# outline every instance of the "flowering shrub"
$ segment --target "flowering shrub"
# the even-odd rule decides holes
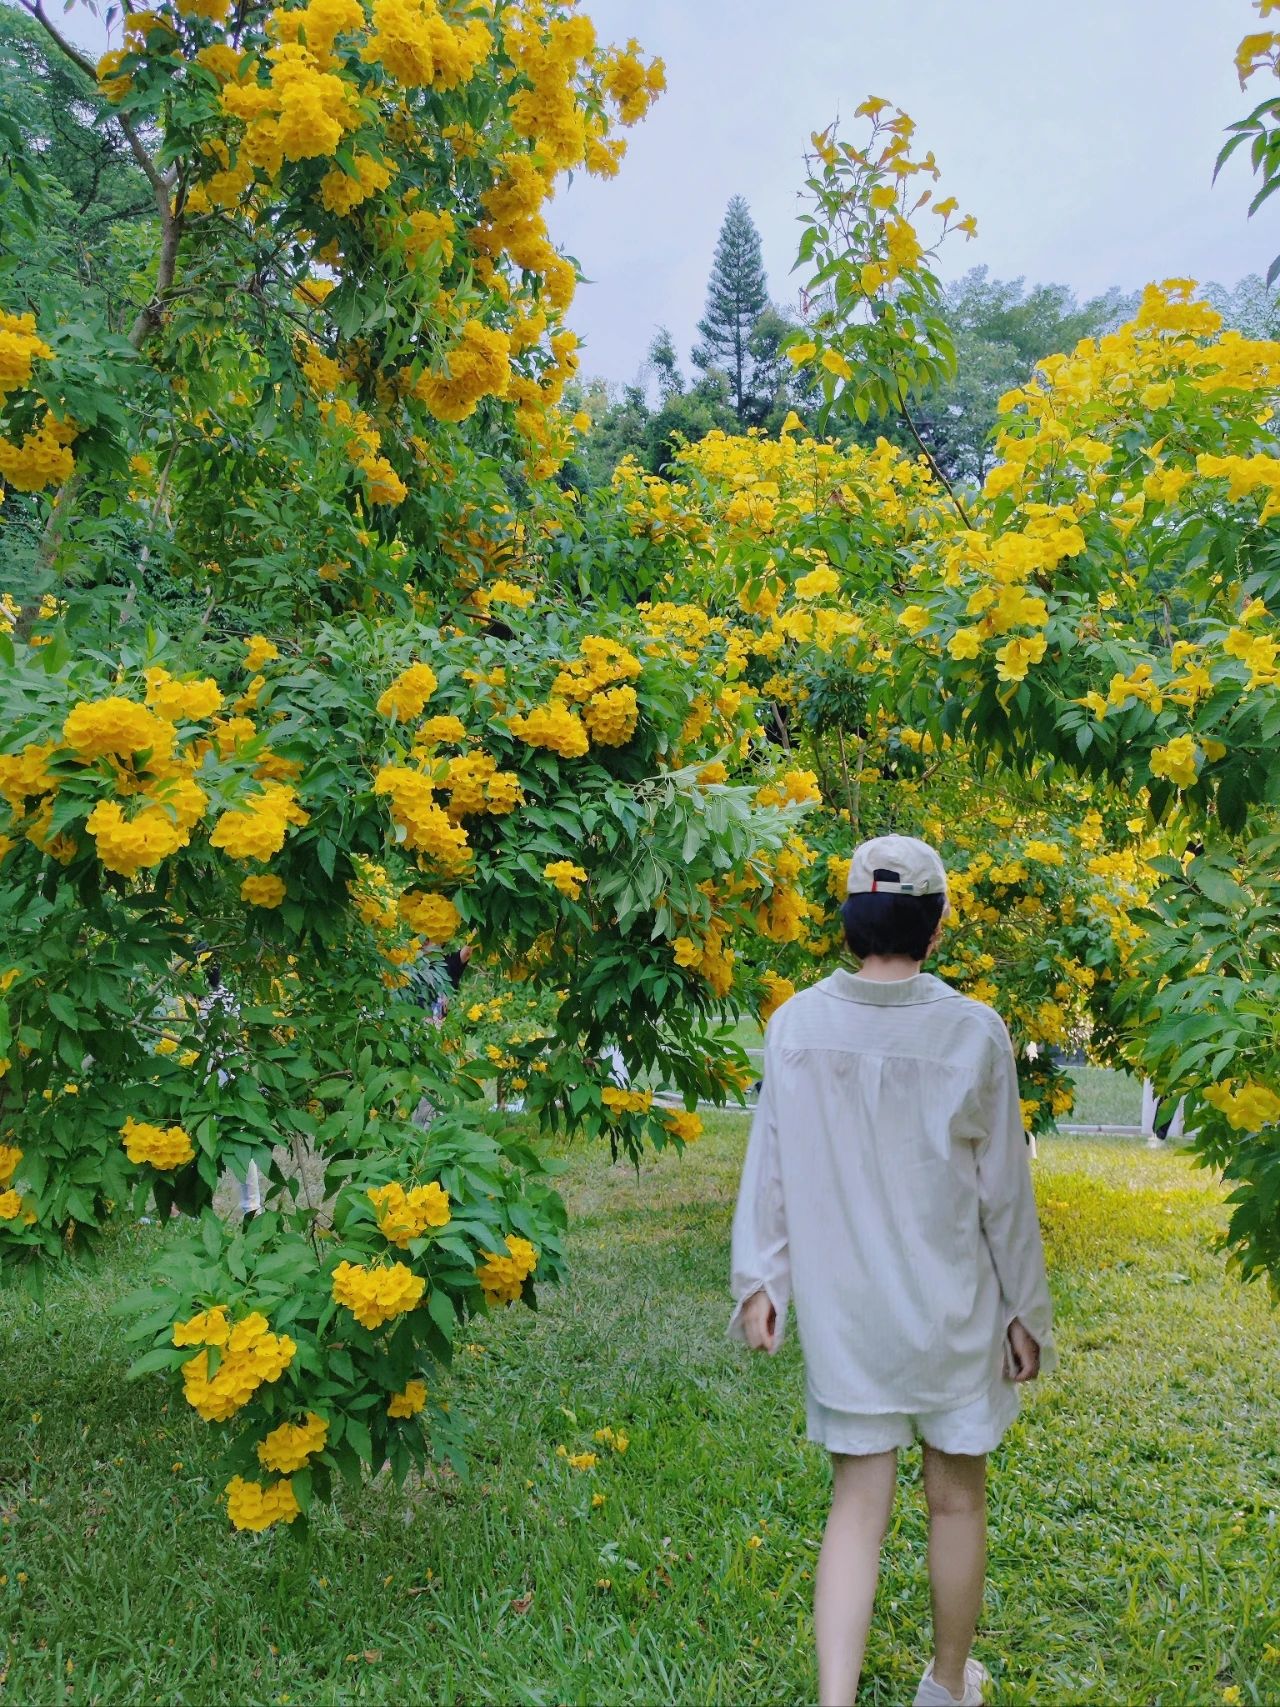
[[[887,828],[934,838],[952,869],[956,915],[940,949],[940,973],[1005,1013],[1020,1049],[1024,1118],[1037,1129],[1070,1110],[1071,1086],[1048,1052],[1087,1039],[1096,1056],[1148,1071],[1164,1094],[1186,1094],[1198,1151],[1238,1180],[1229,1240],[1245,1271],[1280,1274],[1273,1206],[1280,1186],[1271,933],[1279,639],[1273,525],[1279,506],[1273,420],[1280,380],[1280,345],[1231,332],[1187,279],[1149,286],[1132,323],[1042,363],[1030,382],[1003,399],[994,466],[980,491],[952,491],[924,453],[911,457],[882,439],[871,451],[812,436],[793,414],[776,442],[712,434],[678,458],[669,481],[620,468],[615,489],[637,558],[636,591],[656,589],[648,620],[680,641],[691,664],[721,646],[734,661],[734,692],[753,698],[761,726],[791,762],[760,799],[804,798],[807,773],[823,802],[777,853],[731,887],[756,899],[757,938],[742,945],[737,980],[756,980],[763,1016],[838,943],[831,927],[851,838]],[[911,422],[911,394],[951,360],[932,260],[939,238],[972,226],[933,193],[934,157],[913,150],[911,120],[874,100],[864,146],[817,135],[800,260],[812,268],[813,316],[788,353],[821,381],[814,428],[893,409]],[[684,930],[672,943],[678,965],[721,978],[721,937]],[[1241,71],[1275,66],[1275,41],[1259,35],[1242,46]],[[724,783],[736,772],[729,752],[703,774]]]
[[[494,1062],[430,1018],[430,981],[445,946],[469,938],[492,979],[534,992],[539,1028],[498,1051],[538,1126],[578,1128],[629,1154],[694,1133],[650,1107],[609,1108],[603,1050],[620,1041],[631,1065],[720,1102],[740,1088],[742,1059],[709,986],[673,960],[669,940],[713,910],[707,886],[770,855],[800,812],[699,778],[726,745],[750,746],[753,721],[718,660],[725,703],[690,733],[697,689],[682,655],[633,614],[568,590],[554,564],[578,523],[551,477],[580,431],[560,405],[578,358],[565,318],[577,279],[548,236],[543,209],[564,172],[616,172],[623,136],[663,87],[662,64],[603,44],[569,4],[322,0],[239,15],[217,0],[129,13],[99,84],[156,197],[155,242],[129,336],[105,339],[87,322],[47,328],[24,304],[0,303],[0,518],[36,542],[0,607],[0,875],[0,1266],[22,1279],[148,1199],[195,1215],[134,1300],[139,1372],[166,1371],[199,1414],[227,1436],[228,1513],[248,1530],[294,1521],[329,1477],[389,1463],[398,1478],[427,1450],[459,1459],[467,1422],[434,1401],[429,1377],[471,1312],[505,1306],[560,1278],[563,1213],[542,1157],[483,1105]],[[212,1212],[218,1179],[253,1163],[264,1175],[265,1213],[235,1228]],[[719,929],[750,928],[750,909],[722,896]],[[0,216],[25,215],[5,174]]]

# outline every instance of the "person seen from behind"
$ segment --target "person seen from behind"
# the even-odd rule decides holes
[[[790,999],[771,1019],[765,1035],[763,1084],[744,1165],[733,1228],[731,1285],[736,1306],[728,1332],[756,1351],[778,1352],[792,1298],[805,1366],[808,1436],[831,1451],[834,1496],[815,1575],[815,1619],[820,1701],[827,1707],[851,1704],[858,1688],[878,1575],[880,1550],[894,1500],[898,1451],[920,1436],[929,1520],[928,1564],[933,1620],[933,1655],[914,1698],[918,1707],[982,1703],[990,1674],[970,1655],[983,1595],[986,1558],[986,1462],[1019,1410],[1018,1386],[1053,1367],[1052,1315],[1010,1038],[998,1014],[921,969],[936,948],[949,907],[943,863],[932,846],[892,834],[860,844],[853,853],[842,917],[857,971],[840,970]]]

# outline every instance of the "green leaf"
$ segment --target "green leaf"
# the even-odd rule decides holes
[[[440,1330],[448,1339],[452,1339],[457,1323],[456,1313],[450,1296],[439,1288],[433,1287],[428,1294],[427,1305],[430,1316]]]
[[[364,1463],[371,1466],[373,1462],[373,1444],[369,1428],[365,1423],[354,1417],[347,1415],[345,1423],[345,1437]]]
[[[158,1347],[146,1353],[131,1364],[126,1374],[126,1379],[132,1381],[157,1371],[171,1369],[184,1362],[189,1354],[177,1348],[167,1347]]]
[[[1210,900],[1221,906],[1229,908],[1247,909],[1251,904],[1251,897],[1237,882],[1216,866],[1196,862],[1191,867],[1190,874],[1200,891]]]
[[[60,1022],[74,1032],[79,1032],[82,1028],[82,1020],[74,1005],[62,994],[56,991],[48,991],[45,997],[46,1005]]]

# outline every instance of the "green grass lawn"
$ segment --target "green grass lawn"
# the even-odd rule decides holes
[[[1069,1068],[1069,1075],[1076,1087],[1076,1103],[1070,1114],[1062,1118],[1069,1124],[1111,1126],[1138,1126],[1140,1122],[1142,1097],[1141,1081],[1126,1073],[1098,1067]]]
[[[318,1513],[309,1533],[233,1534],[215,1500],[210,1431],[157,1381],[122,1385],[126,1354],[107,1309],[168,1231],[127,1228],[102,1267],[54,1280],[44,1310],[6,1300],[0,1330],[0,1703],[478,1703],[785,1703],[811,1701],[810,1583],[829,1488],[826,1457],[804,1441],[801,1364],[793,1341],[776,1360],[754,1359],[724,1341],[726,1242],[745,1122],[719,1116],[697,1148],[632,1171],[577,1152],[570,1175],[572,1281],[535,1315],[519,1309],[474,1325],[479,1349],[462,1355],[452,1386],[477,1425],[472,1480],[435,1474],[400,1499],[382,1478]],[[991,1586],[978,1645],[1004,1703],[1203,1703],[1280,1701],[1280,1336],[1263,1292],[1232,1282],[1208,1247],[1221,1218],[1216,1186],[1180,1156],[1125,1142],[1048,1140],[1036,1165],[1060,1313],[1063,1371],[1034,1393],[992,1472]],[[888,1547],[863,1699],[894,1707],[909,1699],[928,1649],[918,1453],[909,1454]],[[585,1449],[603,1424],[627,1431],[630,1450],[580,1474],[555,1453]]]

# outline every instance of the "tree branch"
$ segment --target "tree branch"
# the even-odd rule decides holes
[[[45,13],[41,0],[18,0],[23,9],[42,26],[55,42],[62,53],[96,84],[97,80],[96,68],[58,32]]]
[[[97,67],[86,58],[58,31],[45,12],[42,0],[18,0],[23,9],[40,24],[66,58],[72,62],[96,87],[98,82]],[[136,162],[147,178],[158,200],[162,195],[167,209],[169,185],[156,167],[126,115],[116,112],[111,115],[120,126]]]
[[[966,528],[972,528],[972,524],[963,504],[923,438],[908,407],[904,390],[899,383],[898,394],[898,408],[935,477],[945,489]]]
[[[160,173],[126,114],[114,113],[136,162],[151,187],[163,233],[155,291],[136,317],[127,341],[139,352],[152,331],[159,325],[166,295],[173,283],[182,224],[182,191],[180,185],[176,197],[171,193],[179,178],[175,167],[167,176]],[[54,501],[42,539],[40,556],[44,566],[52,563],[60,547],[79,490],[84,480],[83,470],[77,468],[66,481]],[[59,32],[44,10],[43,0],[18,0],[23,10],[42,27],[66,59],[97,87],[97,68]]]
[[[128,339],[136,351],[141,350],[151,332],[159,325],[164,302],[173,282],[176,266],[178,245],[182,228],[180,196],[177,205],[171,205],[168,188],[161,183],[157,197],[163,235],[155,288],[149,300],[138,313]]]
[[[104,224],[135,219],[154,210],[151,200],[131,207],[110,209],[94,218],[86,221],[79,227],[78,235],[82,236]]]
[[[177,180],[176,169],[165,175],[159,171],[127,115],[117,112],[112,115],[121,128],[136,163],[150,184],[162,225],[163,237],[156,287],[151,299],[139,313],[128,340],[139,351],[148,334],[159,322],[161,302],[173,279],[181,226],[180,208],[173,205],[171,192]],[[97,69],[54,26],[44,9],[43,0],[18,0],[23,9],[40,24],[66,58],[97,86]]]
[[[770,701],[770,709],[773,720],[779,734],[780,743],[786,751],[790,751],[792,746],[788,724],[784,718],[776,701]]]
[[[179,448],[179,440],[175,434],[151,504],[151,518],[157,526],[168,525],[166,502],[168,480]],[[130,583],[117,620],[123,626],[132,620],[139,585],[150,558],[150,541],[144,541],[139,556],[136,573]],[[170,536],[173,530],[169,528]]]
[[[840,745],[840,769],[845,779],[845,808],[848,812],[848,826],[856,843],[860,834],[858,820],[862,814],[862,761],[867,745],[865,738],[858,742],[858,783],[851,785],[848,779],[848,759],[845,755],[845,731],[836,723],[836,740]]]

